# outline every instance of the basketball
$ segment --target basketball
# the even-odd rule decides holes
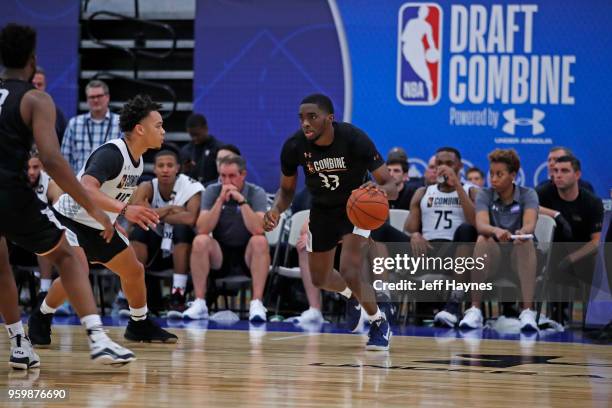
[[[371,189],[359,188],[352,193],[347,202],[347,214],[352,224],[359,228],[367,230],[374,230],[382,226],[389,216],[389,204],[387,198],[379,190]]]

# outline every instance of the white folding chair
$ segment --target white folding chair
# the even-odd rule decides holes
[[[390,225],[398,230],[403,232],[405,223],[409,215],[410,211],[402,209],[390,209],[389,213],[389,217]]]

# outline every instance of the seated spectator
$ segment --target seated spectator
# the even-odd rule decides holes
[[[424,178],[408,178],[408,161],[397,158],[392,158],[387,160],[386,164],[390,175],[394,178],[398,186],[398,198],[395,200],[389,200],[389,204],[390,208],[402,209],[409,210],[412,197],[418,188],[424,186]]]
[[[553,184],[545,186],[537,191],[540,204],[540,213],[553,217],[557,223],[557,227],[555,231],[555,242],[563,242],[582,243],[576,246],[568,244],[554,246],[552,258],[557,265],[557,274],[566,274],[572,271],[582,282],[590,286],[595,265],[595,255],[599,244],[603,219],[603,205],[601,200],[585,188],[578,186],[581,175],[581,165],[579,160],[572,156],[562,156],[557,158],[553,166]]]
[[[548,154],[547,163],[548,179],[542,182],[536,186],[536,192],[545,187],[549,187],[553,185],[554,169],[554,165],[557,159],[564,156],[574,156],[573,152],[569,148],[562,146],[551,147]],[[593,194],[595,194],[594,189],[591,183],[581,178],[579,180],[579,187],[587,190]]]
[[[220,145],[217,151],[215,161],[217,168],[217,173],[219,170],[219,164],[222,158],[232,156],[240,156],[241,153],[238,147],[232,144],[223,144],[225,145]],[[217,180],[212,180],[204,183],[204,187],[208,187],[210,185],[220,182],[220,178],[215,179]]]
[[[28,168],[27,173],[29,184],[34,190],[40,200],[46,204],[53,205],[59,198],[63,192],[60,188],[43,169],[42,163],[36,150],[33,150],[28,161]],[[38,296],[38,304],[40,304],[45,298],[52,282],[52,265],[45,257],[37,256],[37,260],[40,270],[40,290]]]
[[[437,172],[436,159],[436,155],[433,155],[429,160],[427,164],[427,166],[424,177],[425,185],[427,186],[432,185],[437,183]]]
[[[410,206],[410,213],[405,225],[405,229],[410,235],[410,245],[413,256],[424,254],[432,255],[433,246],[429,243],[436,242],[455,242],[470,243],[476,241],[477,234],[474,226],[475,220],[474,203],[473,203],[477,190],[462,185],[459,176],[462,165],[460,152],[456,149],[451,147],[441,147],[435,155],[436,175],[437,183],[417,189]],[[440,325],[453,327],[457,324],[460,305],[456,294],[451,294],[451,299],[441,311],[434,316],[434,322]],[[464,257],[471,255],[471,245],[458,245],[454,250],[454,255]],[[446,256],[446,247],[440,247],[436,256]]]
[[[467,181],[480,188],[483,188],[485,185],[485,176],[483,171],[477,167],[472,167],[468,169],[466,173],[466,177]]]
[[[129,236],[130,242],[134,249],[138,260],[148,268],[165,269],[165,265],[174,267],[173,282],[168,314],[168,318],[182,318],[182,314],[185,308],[185,293],[188,275],[188,265],[192,242],[195,235],[193,230],[198,215],[201,202],[201,192],[205,189],[200,183],[183,174],[178,174],[180,168],[176,153],[170,150],[162,150],[155,155],[154,168],[155,178],[139,185],[134,195],[133,204],[152,207],[159,216],[160,222],[155,229],[144,230],[136,224]],[[163,262],[169,259],[173,262]]]
[[[536,251],[533,239],[517,239],[512,241],[511,234],[519,235],[534,234],[538,212],[538,197],[533,189],[515,185],[514,181],[520,168],[520,161],[515,149],[497,149],[489,154],[491,187],[479,190],[476,200],[476,226],[479,234],[474,252],[474,258],[484,258],[484,267],[481,271],[475,268],[471,272],[471,281],[478,283],[485,282],[489,271],[502,267],[499,261],[510,264],[513,270],[518,272],[522,297],[522,311],[519,316],[521,331],[537,331],[537,325],[535,320],[536,314],[533,310],[533,302],[536,273]],[[465,313],[458,327],[465,329],[474,329],[483,327],[483,318],[480,306],[482,295],[481,291],[471,291],[472,306]],[[501,248],[498,243],[506,243]]]
[[[205,185],[206,183],[217,180],[218,174],[216,163],[217,150],[222,143],[209,133],[207,121],[204,115],[193,113],[187,118],[186,125],[187,131],[191,137],[192,141],[183,146],[180,152],[181,167],[183,173]]]
[[[245,181],[247,173],[245,160],[239,156],[231,156],[220,159],[219,168],[221,182],[210,185],[203,194],[201,209],[197,222],[198,235],[194,238],[190,264],[196,299],[191,306],[183,313],[184,317],[192,319],[208,319],[208,309],[206,303],[207,280],[211,269],[220,270],[220,275],[230,274],[232,265],[238,261],[242,270],[250,271],[253,282],[253,299],[250,303],[249,321],[266,321],[266,310],[262,302],[264,289],[270,264],[269,248],[262,225],[263,216],[267,206],[266,192],[260,187]]]

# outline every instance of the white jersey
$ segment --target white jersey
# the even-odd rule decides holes
[[[199,194],[204,190],[204,186],[199,182],[183,174],[179,174],[175,181],[171,195],[169,200],[164,200],[160,193],[158,178],[155,178],[151,181],[153,189],[153,197],[151,203],[151,208],[161,208],[171,205],[184,206],[194,195]],[[172,239],[173,235],[173,225],[159,222],[155,232],[161,236],[168,239]]]
[[[108,144],[113,144],[119,148],[118,154],[122,155],[123,164],[120,172],[115,178],[103,182],[100,188],[101,192],[110,197],[124,203],[128,203],[137,186],[138,181],[143,171],[143,160],[140,158],[138,165],[134,166],[124,139],[112,139],[99,147],[92,152],[88,158],[84,166],[77,175],[77,179],[81,180],[90,158],[93,153],[102,147]],[[103,230],[103,226],[90,216],[72,197],[67,194],[63,194],[55,205],[54,208],[63,215],[75,221],[93,228]],[[105,211],[113,224],[119,213]]]
[[[447,193],[440,191],[437,184],[428,186],[426,191],[420,202],[422,230],[422,235],[427,241],[435,239],[452,240],[455,232],[459,225],[466,221],[457,191]],[[469,186],[463,186],[464,190],[469,194]]]
[[[34,187],[34,191],[40,200],[49,205],[47,193],[49,187],[49,183],[51,179],[49,175],[45,171],[41,171],[38,179],[38,183]]]
[[[151,181],[153,189],[153,196],[151,204],[152,208],[159,208],[171,205],[184,206],[194,195],[204,191],[203,185],[199,182],[183,174],[179,174],[176,179],[173,188],[170,199],[168,201],[164,200],[159,191],[159,183],[157,178],[155,178]]]

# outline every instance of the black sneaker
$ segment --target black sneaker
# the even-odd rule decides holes
[[[161,328],[147,316],[146,319],[137,321],[132,319],[129,320],[124,336],[128,340],[138,342],[174,343],[178,342],[178,337],[175,335],[166,331]]]
[[[182,319],[183,313],[186,309],[185,304],[185,297],[180,290],[175,290],[170,297],[168,309],[167,318],[174,319]]]
[[[28,336],[33,345],[42,346],[47,346],[51,344],[51,326],[53,314],[44,314],[37,308],[30,316],[28,322]]]

